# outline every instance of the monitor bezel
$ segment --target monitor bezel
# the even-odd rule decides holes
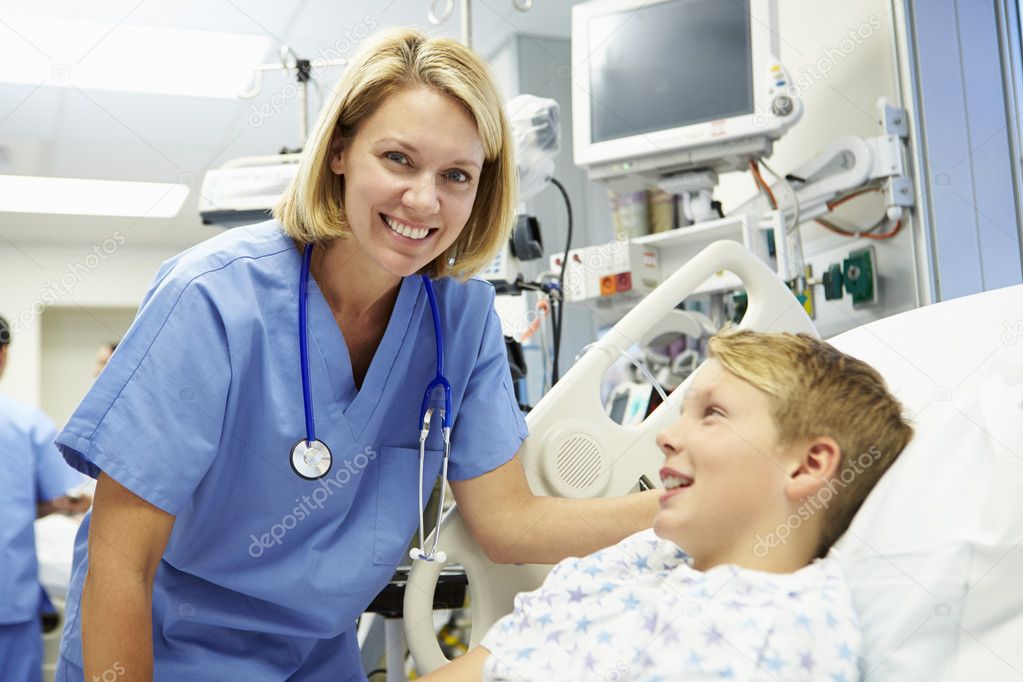
[[[775,0],[750,0],[750,26],[753,85],[753,103],[752,112],[725,118],[680,126],[598,142],[591,142],[591,103],[589,95],[589,57],[592,51],[588,43],[587,23],[594,17],[651,7],[669,2],[683,2],[688,0],[594,0],[573,6],[571,51],[572,55],[573,144],[575,164],[583,167],[616,163],[623,163],[622,173],[627,173],[630,161],[665,154],[677,155],[678,152],[753,138],[778,139],[788,126],[789,122],[769,115],[770,66],[778,61],[777,9]]]

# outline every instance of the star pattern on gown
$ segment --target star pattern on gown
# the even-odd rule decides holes
[[[813,678],[833,682],[854,682],[859,641],[851,605],[838,589],[830,602],[822,597],[829,589],[785,578],[780,584],[734,567],[704,572],[695,571],[682,553],[653,540],[627,542],[552,570],[541,588],[516,598],[516,613],[501,620],[484,641],[494,654],[491,667],[497,671],[498,661],[515,662],[506,679],[610,679],[606,675],[628,664],[627,679],[672,680],[682,671],[705,674],[703,679],[742,679],[753,661],[767,679]],[[826,631],[826,640],[817,636]]]
[[[776,653],[772,653],[772,654],[763,658],[760,663],[762,668],[768,671],[777,673],[781,671],[784,665],[784,663],[780,657],[778,657]]]

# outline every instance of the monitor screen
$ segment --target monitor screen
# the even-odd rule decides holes
[[[595,143],[660,130],[752,113],[754,102],[749,0],[675,0],[647,7],[594,17],[588,23],[591,142]]]
[[[629,401],[630,394],[628,390],[624,390],[617,393],[613,396],[609,411],[609,415],[612,421],[616,423],[621,424],[625,416],[625,411]]]

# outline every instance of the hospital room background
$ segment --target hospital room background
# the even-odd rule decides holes
[[[910,543],[915,555],[877,549],[897,545],[922,532],[913,526],[887,537],[873,516],[862,521],[893,545],[875,544],[873,560],[849,569],[861,580],[863,603],[919,596],[895,614],[864,606],[873,659],[860,663],[866,679],[1023,680],[1023,514],[1013,502],[1013,485],[1023,482],[1020,387],[1003,370],[1019,360],[1023,348],[1023,41],[1017,0],[766,0],[720,3],[745,17],[740,36],[686,34],[685,16],[709,0],[595,0],[569,3],[542,0],[0,2],[0,312],[11,323],[9,357],[0,393],[43,410],[60,428],[93,384],[98,351],[125,334],[160,263],[223,230],[265,219],[290,177],[309,127],[359,44],[382,27],[411,25],[470,43],[488,62],[507,102],[520,168],[521,199],[514,237],[482,275],[496,287],[519,405],[534,416],[531,440],[557,414],[549,392],[658,286],[716,240],[737,242],[771,269],[823,338],[848,338],[849,351],[875,362],[910,410],[976,397],[986,375],[1002,376],[1014,412],[994,426],[991,460],[979,467],[948,458],[903,467],[917,488],[901,487],[898,478],[880,493],[909,494],[933,479],[929,502],[949,522],[932,544]],[[744,283],[721,268],[631,342],[598,379],[600,405],[616,425],[640,425],[704,358],[707,336],[729,322],[739,322],[753,298]],[[695,141],[687,147],[681,136],[641,140],[682,125],[668,107],[659,125],[602,135],[600,110],[677,103],[681,111],[715,97],[706,87],[741,72],[747,132],[732,138],[721,112],[685,122]],[[373,680],[416,676],[415,647],[409,656],[400,611],[404,575],[394,581],[391,606],[363,618],[359,633],[367,671]],[[72,542],[80,515],[50,516],[36,522],[40,578],[58,612],[67,589]],[[441,652],[457,655],[469,644],[473,610],[451,602],[433,612]],[[474,584],[453,566],[435,581],[463,601]],[[60,626],[45,634],[49,677]],[[956,438],[921,429],[923,443],[953,442]],[[672,50],[659,52],[667,30],[679,32]],[[554,494],[607,495],[551,485]],[[633,134],[630,153],[611,140]]]

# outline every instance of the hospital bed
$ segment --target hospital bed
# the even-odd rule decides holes
[[[1015,500],[1023,490],[1023,285],[918,309],[860,327],[829,340],[838,348],[868,362],[880,371],[915,423],[917,435],[872,493],[834,551],[848,578],[865,638],[859,666],[866,680],[1023,680],[1023,520],[1023,511]],[[741,278],[749,294],[749,307],[739,327],[764,331],[817,332],[792,294],[765,265],[736,242],[718,242],[709,246],[647,297],[582,358],[527,416],[530,436],[519,453],[534,493],[578,498],[623,495],[634,489],[641,475],[655,482],[662,459],[653,437],[676,417],[686,383],[640,425],[622,427],[609,419],[601,405],[599,386],[605,371],[628,348],[711,275],[727,269]],[[550,565],[497,565],[485,558],[455,506],[445,517],[443,541],[448,563],[462,564],[470,582],[473,647],[497,619],[511,611],[515,594],[540,586]],[[431,602],[441,564],[419,561],[413,567],[405,594],[404,617],[409,648],[420,672],[432,671],[446,662],[432,629]]]

